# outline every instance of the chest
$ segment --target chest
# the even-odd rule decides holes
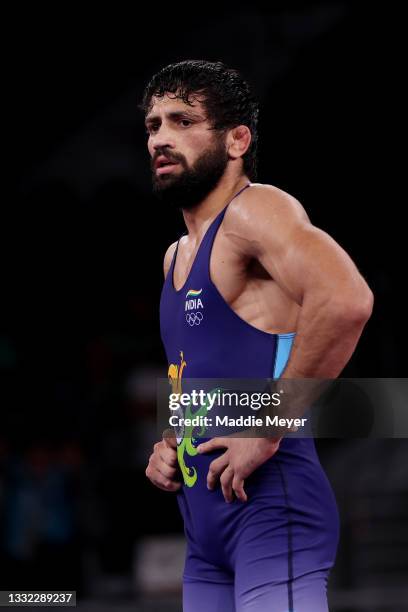
[[[173,270],[173,283],[178,296],[183,295],[186,310],[207,308],[209,296],[213,295],[217,301],[220,297],[242,320],[259,329],[271,333],[284,333],[295,330],[299,307],[258,261],[251,257],[245,255],[245,249],[224,233],[221,225],[211,245],[201,244],[198,249],[188,241],[188,236],[180,241]],[[194,302],[200,298],[202,303]]]
[[[181,240],[179,246],[173,272],[173,279],[174,287],[178,290],[186,285],[188,279],[192,272],[196,278],[199,271],[209,279],[210,283],[214,284],[225,300],[230,305],[249,296],[254,290],[270,295],[277,290],[276,283],[258,261],[244,255],[242,249],[238,248],[224,233],[221,226],[214,239],[211,249],[206,249],[203,253],[200,246],[192,245],[186,240]]]

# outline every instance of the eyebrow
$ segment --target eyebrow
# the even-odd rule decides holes
[[[167,117],[172,120],[176,120],[184,116],[192,119],[199,120],[205,120],[205,117],[203,115],[195,113],[189,110],[182,111],[176,111],[168,113]],[[160,119],[159,115],[151,115],[145,118],[145,125],[147,126],[151,124]]]

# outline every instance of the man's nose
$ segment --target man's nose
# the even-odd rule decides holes
[[[163,147],[173,148],[175,147],[175,143],[169,130],[162,125],[159,130],[151,137],[154,150],[165,148]]]

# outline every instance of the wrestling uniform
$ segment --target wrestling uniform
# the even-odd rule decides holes
[[[251,474],[243,483],[249,501],[226,503],[219,485],[211,491],[205,486],[210,463],[225,450],[199,455],[194,449],[204,439],[194,440],[191,436],[178,439],[178,457],[185,484],[176,495],[184,521],[187,549],[183,580],[183,611],[191,612],[328,612],[326,588],[329,571],[334,563],[338,540],[338,514],[334,495],[317,456],[313,438],[284,437],[276,454]],[[160,327],[169,365],[169,378],[182,384],[183,378],[279,378],[288,360],[295,333],[271,334],[260,330],[247,323],[231,309],[212,282],[209,272],[210,256],[214,239],[223,219],[228,203],[207,229],[185,283],[178,291],[174,289],[173,277],[178,245],[163,287],[160,304]],[[248,184],[233,197],[252,185]]]

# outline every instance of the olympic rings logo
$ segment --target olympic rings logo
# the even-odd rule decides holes
[[[192,313],[187,313],[186,316],[186,321],[190,326],[199,325],[203,319],[203,313],[199,311],[198,312]]]

